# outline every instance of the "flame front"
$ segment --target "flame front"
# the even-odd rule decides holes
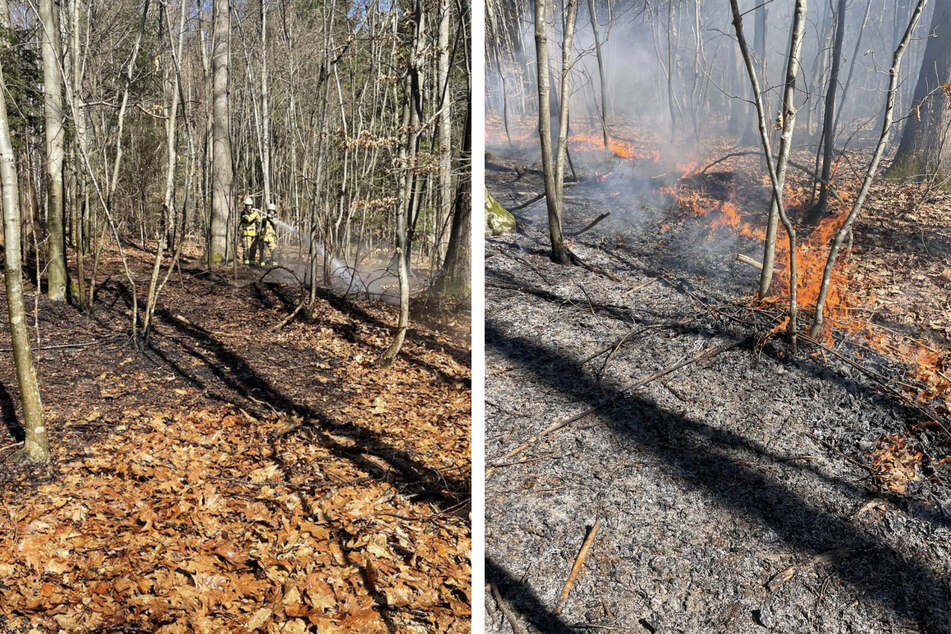
[[[721,239],[724,232],[749,239],[761,248],[766,239],[765,222],[767,207],[750,211],[729,187],[720,187],[710,195],[705,191],[706,175],[699,173],[698,161],[666,162],[658,148],[665,147],[660,140],[638,134],[632,129],[613,126],[615,134],[609,137],[606,149],[601,130],[571,134],[567,145],[574,155],[585,154],[611,155],[624,160],[651,162],[669,178],[677,179],[676,184],[657,187],[659,192],[674,201],[682,218],[703,219],[709,226],[708,240]],[[888,357],[912,364],[912,375],[926,387],[917,394],[920,399],[951,398],[951,357],[914,338],[886,330],[868,321],[876,298],[849,267],[849,254],[843,251],[832,271],[825,307],[823,341],[830,344],[835,329],[848,334]],[[797,303],[801,312],[808,313],[815,309],[832,240],[847,217],[855,192],[846,184],[838,184],[835,193],[828,201],[830,213],[797,244]],[[496,117],[486,121],[486,142],[502,147],[509,143],[522,149],[537,145],[537,130],[535,122],[525,119],[510,124],[507,134],[500,118]],[[775,267],[770,296],[757,302],[762,306],[788,303],[789,294],[789,242],[785,231],[779,223],[776,236]],[[811,198],[811,192],[789,178],[784,189],[784,204],[791,218],[801,217]],[[769,192],[768,178],[760,177],[758,185]],[[617,135],[623,129],[623,136],[650,140],[636,143]],[[596,173],[593,182],[607,181],[607,174]],[[835,175],[841,163],[841,156],[831,170]],[[788,323],[782,320],[774,331],[780,331]],[[669,226],[662,223],[661,230],[669,230]],[[860,291],[866,291],[867,298],[862,299]],[[610,192],[609,196],[618,196],[621,192]]]

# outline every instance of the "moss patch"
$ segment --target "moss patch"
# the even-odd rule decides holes
[[[509,232],[514,231],[516,224],[514,216],[508,211],[486,190],[485,193],[486,199],[485,206],[486,228],[487,232],[491,235],[498,235]]]

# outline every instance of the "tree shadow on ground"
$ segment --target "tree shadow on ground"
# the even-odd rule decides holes
[[[544,383],[578,402],[593,406],[601,403],[602,393],[612,400],[613,406],[602,411],[599,419],[634,449],[652,454],[670,466],[669,476],[688,486],[702,490],[727,511],[769,528],[786,544],[801,553],[814,556],[835,551],[847,553],[828,562],[831,573],[889,611],[916,622],[922,632],[947,632],[951,626],[951,615],[938,606],[951,606],[951,585],[928,566],[899,551],[876,536],[867,533],[800,496],[794,489],[737,460],[734,454],[748,444],[744,438],[728,430],[717,429],[666,410],[651,401],[599,383],[585,368],[549,347],[521,338],[511,338],[490,322],[486,324],[486,345],[513,360],[520,360]],[[539,610],[537,599],[521,606],[522,611]],[[554,365],[561,369],[558,373],[544,371]],[[772,467],[779,466],[774,457]]]
[[[488,556],[485,559],[485,577],[487,582],[494,584],[505,602],[524,617],[539,631],[555,634],[570,634],[575,631],[565,623],[561,618],[546,607],[531,587],[527,584],[514,578],[508,570]]]
[[[319,289],[317,296],[325,301],[337,310],[352,317],[350,323],[342,323],[334,321],[323,321],[318,313],[312,318],[318,323],[333,330],[336,335],[351,343],[362,345],[373,345],[366,341],[361,340],[359,330],[353,322],[357,321],[388,330],[393,327],[383,322],[345,297],[336,294],[326,289]],[[458,363],[469,366],[471,360],[469,352],[452,346],[412,327],[407,331],[407,341],[418,344],[432,351],[447,354]],[[292,287],[276,284],[255,284],[253,296],[254,301],[263,307],[273,308],[274,304],[266,290],[276,296],[280,303],[289,314],[298,306],[292,298]],[[459,379],[418,357],[404,347],[400,353],[400,357],[437,376],[443,381],[449,383],[458,383]]]
[[[724,316],[722,311],[739,309],[734,298],[727,290],[707,286],[701,287],[684,277],[675,277],[666,271],[649,269],[616,253],[606,252],[611,257],[638,274],[687,297],[700,307],[710,307],[707,311],[699,310],[694,321],[682,324],[670,320],[669,316],[640,304],[632,303],[632,307],[572,298],[533,285],[507,272],[495,270],[487,271],[487,283],[491,289],[492,281],[501,282],[502,290],[507,289],[533,296],[555,305],[576,304],[624,323],[653,327],[663,324],[665,330],[681,335],[701,334],[710,335],[721,334],[721,328],[709,326],[712,319]],[[788,358],[785,352],[781,355],[772,342],[768,342],[757,351],[783,363],[790,363],[796,368],[854,394],[861,394],[876,404],[899,413],[905,419],[915,421],[922,419],[922,411],[879,386],[848,376],[849,368],[837,369],[823,361],[822,357],[808,358],[802,355]],[[904,370],[899,362],[881,356],[870,359],[878,363],[859,365],[872,372],[887,375],[891,372]]]
[[[296,402],[251,367],[246,359],[199,326],[184,321],[165,309],[156,312],[159,323],[173,329],[180,337],[157,337],[149,349],[176,373],[198,389],[208,390],[208,380],[203,380],[173,360],[183,354],[202,362],[199,367],[207,369],[219,383],[247,400],[245,406],[262,416],[271,414],[263,406],[285,415],[300,416],[303,425],[310,429],[322,445],[339,457],[348,460],[356,466],[376,478],[396,483],[401,489],[413,493],[415,501],[432,503],[444,511],[457,510],[470,494],[470,482],[466,479],[448,476],[422,464],[406,452],[392,447],[377,434],[355,424],[337,420],[328,413]],[[386,467],[379,465],[379,459],[386,463]]]

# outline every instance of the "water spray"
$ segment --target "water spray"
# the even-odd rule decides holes
[[[337,258],[332,258],[330,275],[334,287],[346,290],[354,290],[368,294],[372,294],[368,285],[358,271]],[[274,224],[291,234],[297,235],[301,241],[302,245],[309,248],[311,244],[311,240],[306,234],[295,227],[277,218],[272,218]],[[320,257],[324,257],[325,251],[320,245],[313,244],[315,254]],[[309,272],[309,267],[304,267],[303,276],[305,280]]]

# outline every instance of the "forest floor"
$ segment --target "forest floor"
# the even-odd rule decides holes
[[[752,306],[759,270],[734,259],[738,252],[758,259],[762,243],[744,229],[759,225],[767,202],[754,157],[738,157],[699,177],[696,166],[657,165],[653,160],[596,159],[574,152],[580,183],[566,187],[565,232],[571,236],[605,212],[612,215],[569,242],[576,255],[602,271],[550,263],[545,200],[514,211],[519,230],[486,242],[486,558],[488,629],[533,631],[716,632],[951,632],[951,436],[937,424],[948,420],[946,379],[951,342],[947,292],[951,270],[951,197],[938,192],[917,206],[918,188],[876,185],[869,208],[854,231],[854,248],[842,276],[850,285],[840,313],[867,315],[859,325],[841,316],[825,352],[806,342],[795,356],[773,328],[781,323],[782,306]],[[530,146],[492,149],[486,168],[488,191],[510,209],[544,189]],[[594,524],[599,527],[562,611],[559,596]],[[641,387],[635,383],[706,351],[714,352]],[[705,212],[728,199],[738,207],[739,222],[723,209]]]
[[[470,611],[470,378],[469,317],[431,310],[428,324],[413,321],[402,352],[390,368],[381,368],[377,359],[389,341],[395,321],[394,308],[321,290],[312,320],[302,316],[275,330],[298,304],[296,287],[259,282],[261,271],[242,268],[239,279],[205,273],[197,261],[188,261],[163,292],[151,346],[139,354],[128,344],[129,294],[116,262],[107,263],[93,315],[40,298],[33,314],[33,293],[26,299],[41,336],[39,375],[53,458],[44,468],[15,467],[5,460],[0,483],[0,631],[299,632],[468,631]],[[4,460],[15,451],[17,391],[10,353],[0,361],[0,400],[8,430],[0,444]],[[132,250],[137,279],[148,279],[149,255]],[[5,329],[0,347],[10,347]]]

